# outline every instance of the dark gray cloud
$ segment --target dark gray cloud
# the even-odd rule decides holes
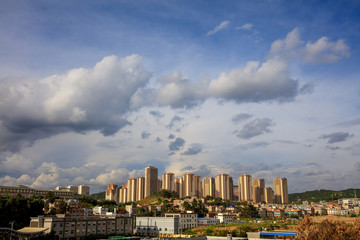
[[[143,131],[141,134],[142,139],[146,139],[150,137],[151,135],[152,134],[146,131]]]
[[[314,147],[313,146],[313,144],[305,144],[304,146],[308,148]]]
[[[238,148],[242,150],[246,150],[255,148],[259,148],[261,147],[263,148],[268,146],[270,144],[267,142],[252,142],[254,143],[243,144],[238,146]]]
[[[201,144],[191,144],[191,147],[188,148],[188,150],[181,154],[184,155],[196,155],[200,153],[201,151],[202,153],[202,148],[203,148]]]
[[[252,121],[245,124],[241,130],[236,132],[238,137],[245,139],[249,139],[256,136],[266,133],[270,132],[269,126],[273,125],[272,120],[268,118],[262,118],[260,119],[256,119]]]
[[[279,142],[280,143],[294,145],[294,144],[298,144],[299,143],[294,141],[288,140],[275,140],[275,142]]]
[[[326,149],[333,150],[337,150],[341,149],[341,148],[337,146],[332,146],[328,145],[327,144]]]
[[[334,126],[339,127],[351,127],[356,125],[360,125],[360,118],[356,118],[358,119],[352,119],[354,120],[340,122],[335,124]]]
[[[174,139],[176,140],[169,143],[169,150],[172,151],[177,151],[181,149],[184,145],[185,144],[185,140],[181,138],[177,137],[179,138]]]
[[[234,124],[238,124],[238,123],[248,119],[252,117],[254,115],[247,113],[241,113],[239,114],[238,114],[232,117],[232,121]]]
[[[167,126],[167,127],[171,129],[172,128],[176,125],[181,123],[184,118],[181,117],[177,115],[175,115]]]
[[[175,135],[173,134],[171,134],[167,137],[170,139],[174,139],[175,137]]]
[[[330,144],[338,142],[346,141],[349,138],[353,136],[353,135],[346,132],[337,132],[329,134],[325,134],[319,137],[322,139],[328,139],[328,143]]]
[[[158,118],[160,118],[164,116],[161,112],[157,111],[150,111],[149,113],[155,117]]]
[[[158,142],[156,143],[162,142],[162,139],[158,137],[157,137],[155,141],[156,142]]]

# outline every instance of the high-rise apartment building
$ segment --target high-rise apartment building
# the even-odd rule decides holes
[[[175,177],[174,173],[164,173],[162,176],[162,189],[173,191],[175,191]]]
[[[214,197],[215,197],[215,179],[212,177],[204,177],[202,181],[202,191],[203,197],[209,196]]]
[[[141,200],[145,198],[144,195],[145,197],[145,178],[141,176],[142,177],[137,178],[136,185],[136,201],[137,201]]]
[[[127,201],[127,184],[123,184],[121,188],[119,190],[119,202],[122,203],[126,203]]]
[[[264,201],[268,204],[274,203],[273,202],[273,192],[271,188],[272,187],[265,187],[264,192]]]
[[[86,185],[80,185],[78,188],[78,194],[80,195],[89,196],[90,194],[90,187]]]
[[[239,192],[239,201],[251,201],[252,194],[251,193],[251,175],[244,174],[240,176],[238,180]]]
[[[183,178],[181,177],[177,177],[175,180],[175,189],[177,190],[175,190],[180,198],[186,197],[184,195],[184,189]]]
[[[284,177],[274,178],[274,197],[275,203],[282,204],[287,204],[288,202],[288,194],[287,179]]]
[[[105,199],[107,200],[114,201],[118,201],[118,186],[115,184],[108,184],[108,189],[107,187]]]
[[[200,197],[202,196],[201,191],[201,177],[191,173],[188,173],[183,176],[184,188],[184,196],[195,196]]]
[[[145,198],[152,195],[153,194],[158,191],[158,169],[154,167],[150,166],[149,166],[145,168]]]
[[[252,201],[255,203],[259,203],[265,201],[264,193],[265,187],[265,182],[263,178],[254,178],[252,182]]]
[[[136,200],[136,179],[134,178],[130,178],[129,180],[128,178],[127,187],[127,202],[135,202]]]
[[[222,174],[217,175],[215,179],[215,197],[219,197],[225,200],[233,200],[233,182],[232,177],[227,174],[222,173]]]

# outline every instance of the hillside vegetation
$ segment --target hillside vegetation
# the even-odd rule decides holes
[[[305,191],[307,192],[299,193],[295,193],[289,194],[289,202],[298,202],[307,201],[312,202],[327,201],[325,202],[333,201],[337,201],[338,199],[347,198],[354,198],[355,194],[354,194],[356,191],[356,196],[360,198],[360,189],[349,189],[337,191],[321,189],[322,190]]]

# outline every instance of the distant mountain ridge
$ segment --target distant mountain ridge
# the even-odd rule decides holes
[[[305,201],[312,202],[327,201],[325,202],[333,201],[337,201],[338,199],[347,198],[354,198],[356,193],[356,197],[360,197],[360,189],[356,189],[350,188],[351,189],[342,190],[338,191],[321,189],[322,190],[316,190],[308,191],[301,193],[293,193],[288,195],[289,197],[289,201],[290,203],[295,202],[300,202]]]
[[[356,197],[360,197],[360,189],[356,189],[350,188],[351,189],[342,190],[338,191],[321,189],[322,190],[316,190],[308,191],[301,193],[295,193],[289,194],[289,201],[290,203],[295,202],[300,202],[305,201],[312,202],[327,201],[325,202],[333,201],[337,201],[338,199],[347,198],[354,198],[356,192]],[[95,199],[100,200],[104,200],[105,198],[105,191],[103,192],[96,193],[89,195]]]

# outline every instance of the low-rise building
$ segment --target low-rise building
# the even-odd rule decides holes
[[[55,216],[44,216],[32,217],[30,223],[30,227],[48,228],[47,233],[53,230],[54,234],[60,237],[65,239],[81,237],[87,236],[91,234],[102,234],[106,235],[115,234],[120,234],[124,235],[133,233],[133,218],[129,216],[103,217],[76,218],[72,217],[67,217],[63,214],[59,214]]]
[[[220,224],[220,219],[216,218],[198,218],[198,226],[204,226],[213,225]]]
[[[198,223],[197,214],[195,213],[165,213],[164,216],[168,218],[179,218],[179,231],[181,232],[186,229],[198,227]]]
[[[175,234],[181,233],[180,226],[180,218],[176,217],[171,218],[169,217],[137,217],[136,220],[136,233],[139,234]]]
[[[12,186],[0,186],[0,196],[15,196],[18,194],[28,197],[35,195],[44,197],[50,192],[51,192],[57,197],[61,197],[67,199],[69,199],[73,197],[74,193],[69,191],[55,190],[35,189],[30,188],[26,186],[17,186],[16,187]]]
[[[214,217],[220,220],[220,223],[228,224],[233,223],[233,215],[229,215],[221,213],[218,214]]]

